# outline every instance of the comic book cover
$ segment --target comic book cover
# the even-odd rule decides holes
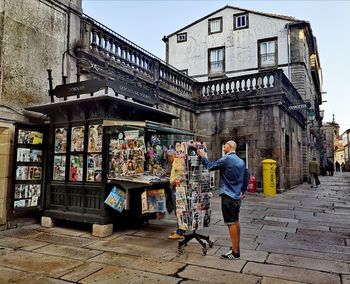
[[[118,188],[114,186],[104,202],[105,204],[118,211],[118,212],[122,212],[123,211],[125,207],[126,193]]]
[[[80,152],[84,151],[84,137],[85,127],[83,126],[79,126],[75,127],[72,127],[71,140],[71,151],[75,151]]]
[[[54,157],[53,176],[53,180],[65,180],[66,164],[66,156],[64,155],[55,155]]]
[[[38,150],[32,149],[30,153],[30,162],[42,162],[42,150]]]
[[[18,148],[17,151],[17,157],[16,161],[19,162],[30,162],[30,150],[32,149],[26,148]]]
[[[89,181],[100,182],[102,179],[102,154],[89,154],[87,158],[87,181]]]
[[[16,180],[28,180],[28,176],[29,168],[28,166],[17,166],[16,171]]]
[[[102,151],[103,133],[103,129],[102,125],[90,125],[89,127],[88,138],[88,151],[89,153],[94,152],[100,152]]]
[[[55,153],[66,153],[67,143],[67,128],[56,128],[55,131]]]
[[[83,155],[71,155],[70,160],[70,165],[69,180],[72,181],[82,181],[83,167]]]
[[[164,189],[155,189],[153,190],[147,190],[143,192],[141,197],[142,203],[142,213],[165,212],[165,194]]]

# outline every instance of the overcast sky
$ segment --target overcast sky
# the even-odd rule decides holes
[[[320,108],[325,110],[324,122],[332,121],[332,115],[335,114],[335,120],[340,126],[341,133],[350,127],[350,102],[349,98],[350,66],[350,58],[349,54],[350,46],[349,25],[350,11],[350,1],[346,0],[341,1],[333,0],[314,1],[280,0],[271,1],[259,0],[232,1],[210,0],[204,1],[200,0],[192,1],[179,0],[175,1],[149,0],[138,1],[134,0],[83,0],[83,12],[155,55],[164,60],[165,45],[162,39],[164,35],[168,35],[206,15],[228,5],[261,12],[272,13],[293,17],[310,22],[314,35],[317,39],[323,75],[323,91],[328,93],[323,95],[324,102]]]

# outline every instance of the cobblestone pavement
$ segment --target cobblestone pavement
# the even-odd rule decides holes
[[[183,255],[177,255],[177,241],[168,240],[167,236],[176,226],[173,216],[169,216],[161,221],[153,221],[147,226],[137,229],[123,229],[106,238],[93,237],[88,230],[66,227],[43,228],[36,224],[0,232],[0,283],[196,283],[274,283],[278,284],[305,283],[350,283],[350,173],[337,173],[332,177],[321,177],[321,185],[316,189],[312,189],[307,183],[272,197],[266,197],[262,194],[248,194],[242,205],[241,212],[241,223],[242,231],[240,260],[222,260],[218,256],[227,251],[230,243],[227,229],[222,220],[219,197],[215,197],[212,203],[213,211],[211,225],[198,233],[209,234],[214,246],[208,250],[208,254],[203,257],[200,245],[194,241],[188,244]]]

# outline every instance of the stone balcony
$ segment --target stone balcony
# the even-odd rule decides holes
[[[275,101],[287,109],[292,105],[304,104],[303,100],[299,94],[281,70],[274,70],[241,76],[202,82],[196,81],[124,37],[111,30],[102,24],[85,15],[81,19],[82,28],[81,37],[82,43],[79,49],[79,64],[82,68],[82,71],[95,73],[99,76],[111,77],[117,75],[121,76],[130,80],[139,79],[145,86],[156,89],[176,97],[200,104],[208,104],[224,100],[233,102],[244,101],[252,102],[252,98],[256,98],[255,103],[261,104],[269,97],[275,97]],[[305,110],[300,111],[293,111],[292,115],[303,123],[306,117]]]

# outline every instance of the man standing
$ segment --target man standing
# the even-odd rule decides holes
[[[309,162],[309,170],[311,181],[311,188],[315,187],[317,188],[320,182],[318,177],[320,173],[320,169],[315,157],[313,157],[313,160]]]
[[[241,199],[243,198],[249,182],[250,175],[246,169],[244,161],[239,158],[236,153],[237,144],[231,140],[224,144],[224,150],[225,156],[214,162],[209,162],[207,158],[205,158],[205,154],[199,151],[197,153],[203,160],[205,167],[210,170],[220,170],[220,182],[219,187],[222,200],[222,210],[224,221],[228,228],[232,245],[231,249],[220,257],[224,259],[240,259],[240,249],[239,245],[240,239],[240,233],[239,212],[241,204]]]

